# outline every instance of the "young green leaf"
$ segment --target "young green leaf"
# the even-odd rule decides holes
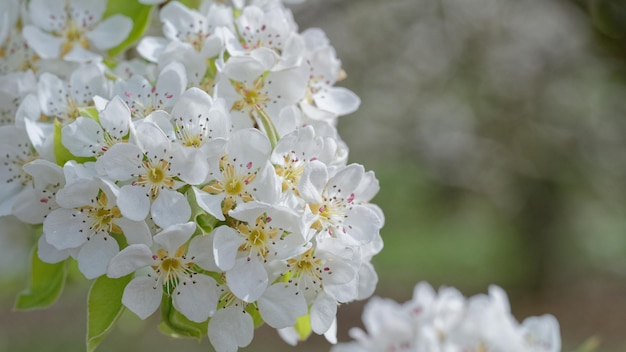
[[[312,332],[312,328],[310,322],[310,313],[309,313],[305,315],[298,318],[297,317],[296,323],[294,326],[295,330],[298,332],[300,340],[303,341],[307,339],[311,334]]]
[[[46,263],[40,260],[37,254],[37,246],[35,245],[31,254],[31,262],[29,284],[27,289],[18,294],[15,305],[15,309],[20,310],[28,310],[48,307],[55,302],[63,290],[67,271],[66,261],[54,264]]]
[[[77,157],[72,154],[62,143],[62,131],[63,125],[57,120],[54,121],[53,143],[53,149],[57,165],[63,166],[67,161],[74,160],[80,163],[83,163],[89,161],[95,161],[94,158],[81,157]]]
[[[161,311],[161,322],[159,325],[159,330],[166,335],[177,338],[195,338],[200,342],[207,332],[208,328],[208,321],[201,323],[197,323],[189,320],[182,314],[174,309],[170,297],[164,295],[162,300]]]
[[[133,20],[133,26],[127,38],[117,46],[108,50],[108,54],[113,57],[118,55],[124,51],[140,39],[148,27],[150,22],[150,16],[153,6],[145,5],[140,3],[136,0],[109,0],[107,3],[107,7],[104,16],[104,18],[117,14],[125,15]]]
[[[88,300],[88,313],[87,317],[88,321],[86,345],[88,352],[94,351],[111,330],[123,312],[124,308],[121,301],[125,287],[132,278],[132,274],[120,278],[114,279],[103,276],[96,279],[89,291]]]

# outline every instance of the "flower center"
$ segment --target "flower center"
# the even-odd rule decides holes
[[[233,85],[240,98],[232,104],[231,110],[235,110],[250,113],[254,110],[256,106],[262,106],[271,100],[267,94],[261,90],[264,88],[263,75],[254,81],[251,87],[242,82],[232,82]]]
[[[62,45],[61,50],[61,55],[62,57],[69,53],[73,48],[77,44],[81,46],[86,49],[90,48],[89,47],[89,43],[86,37],[84,32],[84,28],[81,28],[74,20],[69,20],[63,34],[65,40]]]
[[[174,189],[175,183],[172,177],[169,173],[170,163],[164,160],[156,161],[146,160],[148,161],[144,161],[144,173],[138,176],[138,180],[132,184],[135,185],[139,185],[150,188],[150,196],[154,198],[158,197],[160,190],[167,188],[168,189]]]

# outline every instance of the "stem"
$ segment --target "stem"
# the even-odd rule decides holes
[[[271,146],[272,150],[274,149],[280,137],[270,117],[264,110],[260,105],[255,105],[255,111],[257,112],[257,116],[261,123],[269,139]]]

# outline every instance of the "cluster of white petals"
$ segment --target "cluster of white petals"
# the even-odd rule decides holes
[[[357,328],[352,328],[349,333],[356,341],[334,345],[331,352],[397,352],[436,351],[463,352],[467,351],[496,352],[561,352],[561,341],[558,323],[554,316],[548,314],[543,316],[526,318],[520,325],[512,315],[506,293],[499,286],[490,286],[488,295],[482,294],[466,298],[456,288],[442,287],[437,293],[428,283],[422,282],[415,285],[412,300],[401,304],[390,299],[374,297],[366,304],[363,314],[363,322],[367,332]]]
[[[347,148],[335,129],[337,118],[357,110],[360,99],[348,89],[335,86],[345,75],[330,43],[320,28],[299,32],[290,12],[280,1],[235,1],[234,6],[207,1],[194,10],[174,0],[151,8],[160,26],[138,42],[134,59],[111,57],[109,50],[123,43],[134,25],[128,16],[107,13],[106,0],[8,0],[0,4],[0,158],[0,216],[14,216],[24,222],[43,226],[36,253],[43,262],[56,263],[73,258],[86,278],[134,276],[124,291],[122,303],[143,320],[152,314],[168,299],[175,310],[194,323],[208,322],[208,337],[217,351],[234,351],[249,344],[258,318],[277,329],[286,342],[296,343],[300,335],[295,327],[297,319],[308,319],[312,330],[335,343],[337,305],[372,295],[378,279],[370,259],[383,248],[379,231],[385,222],[381,209],[370,202],[380,188],[374,174],[358,164],[347,164]],[[162,1],[139,1],[148,5]]]

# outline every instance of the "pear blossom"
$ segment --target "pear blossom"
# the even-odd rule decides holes
[[[275,72],[268,72],[272,66],[272,54],[266,50],[257,52],[254,56],[236,56],[229,59],[223,67],[222,74],[216,85],[216,93],[225,99],[227,104],[230,108],[234,126],[238,128],[250,127],[254,125],[261,125],[257,120],[259,114],[264,113],[270,116],[277,116],[282,108],[296,103],[304,97],[307,81],[306,70],[302,67],[291,68]]]
[[[85,64],[76,69],[71,75],[67,82],[55,75],[48,73],[44,73],[39,77],[38,88],[38,95],[40,107],[43,114],[50,117],[57,118],[64,124],[67,124],[79,117],[81,113],[79,109],[94,106],[93,98],[97,95],[104,96],[108,96],[109,88],[102,69],[97,64]]]
[[[156,110],[170,110],[174,103],[184,91],[187,85],[187,80],[184,68],[180,63],[174,62],[164,67],[160,72],[155,85],[152,85],[146,78],[141,75],[132,75],[128,80],[118,80],[113,87],[113,95],[120,96],[130,108],[131,112],[133,118],[145,118],[151,113]]]
[[[0,126],[5,125],[11,125],[15,123],[19,123],[16,116],[23,101],[25,101],[28,96],[37,92],[37,81],[35,76],[31,70],[23,72],[13,72],[0,76]]]
[[[320,120],[331,120],[337,117],[351,113],[357,110],[360,104],[360,100],[356,94],[346,88],[334,86],[337,81],[345,78],[345,73],[341,68],[341,62],[336,58],[336,54],[324,32],[320,29],[315,28],[304,31],[302,35],[306,44],[306,63],[309,70],[309,79],[305,98],[299,103],[303,111],[309,118]]]
[[[254,129],[243,129],[232,133],[228,141],[209,158],[209,170],[208,184],[201,189],[193,188],[199,205],[208,213],[220,220],[225,220],[225,214],[239,204],[256,200],[272,203],[279,197],[278,181],[269,160],[271,149],[267,136]]]
[[[85,157],[89,157],[93,156],[97,157],[103,154],[111,147],[117,143],[123,142],[125,137],[129,134],[130,130],[131,116],[130,110],[127,105],[123,102],[119,96],[114,96],[107,104],[105,108],[99,112],[99,123],[93,119],[80,116],[74,121],[62,128],[62,143],[73,155]]]
[[[59,58],[76,62],[84,62],[101,59],[101,51],[110,49],[121,43],[128,35],[132,27],[132,19],[118,14],[102,19],[107,2],[98,0],[30,0],[28,8],[32,24],[24,26],[23,32],[28,44],[41,57],[45,59],[54,59]]]
[[[555,318],[551,315],[527,318],[522,325],[518,323],[510,313],[510,308],[506,294],[501,288],[494,286],[489,287],[489,295],[477,295],[466,299],[457,289],[442,287],[437,294],[429,284],[422,282],[415,286],[413,297],[411,301],[401,304],[389,299],[374,297],[366,305],[363,312],[363,321],[367,332],[357,328],[351,329],[349,333],[356,341],[336,345],[330,350],[334,352],[403,351],[521,351],[550,351],[555,352],[561,350],[559,327]]]
[[[119,251],[119,246],[116,240],[111,235],[115,233],[124,234],[129,243],[151,243],[151,238],[147,225],[142,221],[135,221],[125,218],[121,213],[117,205],[119,190],[116,186],[100,178],[92,178],[70,183],[56,193],[56,202],[60,207],[50,212],[43,222],[43,230],[46,241],[59,250],[70,249],[78,249],[77,258],[80,271],[88,278],[94,278],[104,274],[110,261]]]
[[[166,37],[145,37],[139,44],[137,48],[139,53],[146,59],[164,66],[176,61],[184,65],[190,81],[195,85],[210,86],[209,82],[203,82],[208,69],[207,60],[216,58],[224,49],[224,41],[221,28],[233,28],[233,17],[232,8],[223,5],[213,4],[204,13],[188,8],[179,2],[170,2],[160,10],[160,19],[163,24],[163,33]]]
[[[247,347],[253,339],[254,329],[254,322],[248,310],[257,310],[265,322],[272,327],[279,329],[294,325],[297,318],[307,313],[307,307],[303,297],[291,286],[279,282],[268,287],[256,303],[249,303],[239,298],[229,290],[229,285],[220,285],[221,295],[217,310],[209,322],[208,329],[208,336],[211,343],[217,352],[234,352],[240,347]],[[223,329],[224,326],[235,327],[231,329]]]
[[[49,213],[53,210],[59,207],[56,201],[56,194],[65,184],[65,176],[61,167],[49,161],[42,159],[36,159],[23,166],[23,171],[32,178],[32,187],[26,188],[24,192],[19,193],[10,212],[23,222],[31,224],[41,224]]]
[[[196,229],[196,224],[192,222],[177,224],[166,228],[154,236],[154,241],[158,247],[153,251],[147,244],[132,244],[121,251],[112,259],[107,271],[108,276],[114,278],[122,277],[142,268],[148,268],[148,275],[138,275],[129,282],[123,293],[122,303],[143,320],[155,312],[161,302],[163,294],[171,296],[174,307],[191,321],[198,322],[206,321],[216,311],[219,294],[216,281],[211,277],[199,272],[198,268],[211,268],[213,261],[207,236],[196,236],[188,243]]]
[[[160,128],[153,122],[145,120],[140,120],[134,123],[137,138],[136,143],[118,143],[114,145],[96,161],[96,168],[102,173],[114,180],[124,182],[118,201],[118,205],[122,214],[132,220],[141,221],[145,220],[149,213],[156,224],[163,228],[173,225],[187,222],[191,215],[191,208],[184,195],[176,191],[182,184],[177,178],[184,180],[192,177],[186,158],[171,148],[171,142]]]
[[[242,221],[232,228],[228,226],[219,226],[214,232],[213,248],[217,266],[225,272],[225,276],[233,293],[245,301],[250,302],[257,300],[267,287],[273,271],[271,267],[275,262],[289,259],[307,250],[308,247],[302,233],[303,224],[300,216],[288,208],[255,202],[251,202],[240,205],[229,213],[234,219]]]
[[[298,188],[300,195],[307,203],[312,216],[310,226],[321,234],[327,234],[333,237],[337,237],[352,243],[365,244],[372,241],[378,234],[383,224],[380,210],[367,202],[376,194],[378,187],[377,182],[372,173],[366,173],[361,165],[353,164],[340,168],[332,175],[326,165],[318,161],[311,161],[303,172]]]

